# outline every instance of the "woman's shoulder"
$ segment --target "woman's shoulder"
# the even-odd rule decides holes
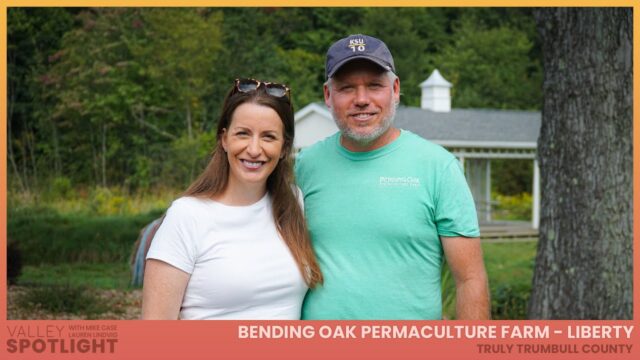
[[[169,208],[168,212],[181,213],[181,214],[185,213],[188,214],[193,213],[197,214],[209,208],[211,200],[208,199],[190,196],[183,196],[173,201]]]

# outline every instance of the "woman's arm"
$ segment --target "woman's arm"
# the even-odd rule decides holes
[[[142,319],[147,320],[174,320],[178,319],[179,314],[184,295],[190,276],[191,275],[163,261],[152,259],[148,259],[146,263],[143,286],[142,315]]]

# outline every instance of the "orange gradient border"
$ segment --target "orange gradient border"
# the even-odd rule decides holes
[[[410,321],[315,321],[311,322],[289,321],[154,321],[41,321],[7,320],[6,274],[7,197],[7,7],[34,6],[274,6],[430,6],[438,7],[487,6],[614,6],[633,7],[634,104],[638,104],[639,83],[638,78],[640,51],[637,45],[640,26],[638,15],[639,5],[633,1],[529,1],[525,4],[511,0],[479,1],[466,0],[458,1],[379,1],[353,0],[346,3],[341,0],[222,1],[201,0],[182,2],[176,0],[138,1],[67,1],[5,0],[0,6],[0,265],[0,357],[22,359],[152,358],[159,359],[259,359],[266,358],[289,359],[389,359],[530,359],[624,359],[637,358],[640,353],[640,329],[639,325],[640,293],[637,288],[640,271],[639,233],[640,217],[638,212],[633,213],[634,235],[634,319],[629,321],[436,321],[432,322]],[[241,325],[310,325],[317,329],[321,326],[406,325],[426,325],[444,325],[549,326],[552,332],[557,329],[566,331],[567,327],[583,325],[614,325],[635,326],[631,340],[587,340],[553,336],[548,340],[514,339],[393,339],[322,339],[318,337],[311,339],[239,339],[237,328]],[[114,354],[86,354],[36,353],[8,354],[6,342],[11,330],[20,327],[34,331],[56,326],[67,328],[71,325],[115,326],[118,340]],[[592,344],[632,344],[633,348],[631,354],[525,354],[521,353],[479,354],[477,344],[507,345],[528,344],[550,344],[554,343],[581,346]],[[640,110],[634,105],[633,136],[633,209],[640,207]]]

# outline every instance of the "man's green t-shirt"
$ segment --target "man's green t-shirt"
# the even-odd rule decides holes
[[[398,138],[384,147],[368,152],[350,152],[340,145],[340,132],[301,152],[296,162],[296,179],[304,195],[305,213],[314,248],[324,277],[324,284],[308,292],[303,305],[302,319],[442,319],[441,288],[441,269],[443,262],[443,252],[440,237],[479,237],[479,229],[473,200],[458,160],[444,149],[408,131],[402,130]]]

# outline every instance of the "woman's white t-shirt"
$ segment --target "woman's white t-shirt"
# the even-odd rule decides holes
[[[293,257],[277,230],[273,219],[270,196],[267,194],[256,203],[248,206],[230,206],[211,200],[192,197],[182,197],[173,202],[154,238],[146,258],[160,260],[191,274],[180,311],[180,319],[300,319],[301,307],[307,288]]]

